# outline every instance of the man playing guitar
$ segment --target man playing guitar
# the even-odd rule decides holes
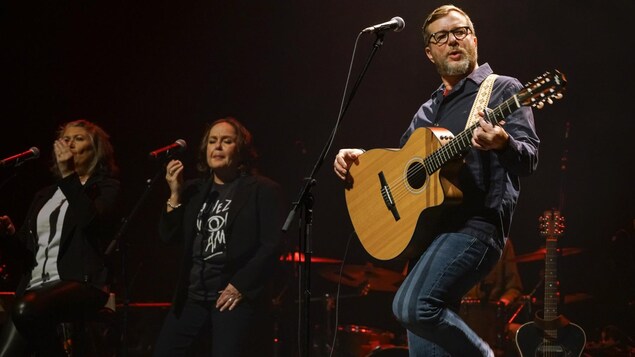
[[[508,235],[513,213],[519,194],[519,177],[531,174],[537,168],[539,139],[535,130],[532,108],[523,107],[504,117],[504,126],[484,120],[483,112],[468,140],[471,147],[462,153],[463,163],[452,181],[462,192],[461,202],[445,210],[434,227],[434,239],[421,255],[411,257],[415,263],[393,300],[393,313],[408,330],[410,356],[440,356],[448,353],[454,356],[493,356],[493,351],[449,306],[457,307],[465,293],[488,274],[498,260]],[[478,65],[477,60],[477,39],[473,23],[464,11],[452,5],[445,5],[436,9],[428,16],[422,28],[426,55],[435,66],[441,77],[442,83],[416,113],[401,140],[402,147],[419,128],[445,127],[455,136],[464,129],[480,86],[493,71],[488,64]],[[494,83],[488,104],[493,107],[514,96],[523,86],[514,77],[498,76]],[[341,149],[334,160],[334,172],[343,180],[355,179],[348,171],[364,159],[364,151],[360,149]],[[378,239],[390,240],[389,234]]]

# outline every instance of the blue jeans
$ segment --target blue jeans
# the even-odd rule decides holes
[[[465,293],[488,274],[500,257],[501,251],[487,245],[475,238],[468,235],[457,233],[448,233],[438,236],[419,259],[399,289],[393,301],[393,311],[398,321],[408,329],[408,335],[410,356],[494,356],[491,348],[473,331],[465,323],[453,309],[457,310]]]

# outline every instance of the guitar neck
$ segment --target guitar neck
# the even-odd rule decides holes
[[[558,210],[547,210],[539,220],[541,223],[540,227],[541,235],[545,237],[546,241],[545,246],[545,265],[544,280],[545,284],[544,293],[543,317],[545,321],[554,321],[558,318],[559,290],[559,284],[557,276],[558,252],[558,238],[563,234],[564,226],[564,219]],[[556,339],[558,332],[556,327],[545,329],[545,333],[548,338]]]
[[[548,321],[555,320],[558,316],[558,311],[559,295],[558,290],[559,286],[557,278],[557,260],[558,256],[557,251],[557,239],[554,237],[548,237],[546,241],[545,268],[544,311],[544,319]]]
[[[464,153],[467,149],[471,147],[471,140],[473,131],[479,126],[479,122],[473,124],[464,130],[446,144],[431,154],[423,161],[428,175],[432,174],[449,161]],[[504,118],[522,106],[516,95],[514,95],[492,110],[485,110],[485,118],[488,122],[496,124],[500,123]]]

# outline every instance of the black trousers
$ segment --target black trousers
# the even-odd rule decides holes
[[[267,314],[261,309],[244,300],[232,311],[226,310],[222,312],[215,308],[215,302],[198,302],[187,300],[179,317],[176,315],[173,308],[168,312],[154,348],[154,357],[163,357],[193,356],[201,354],[206,356],[221,357],[235,357],[252,355],[255,345],[260,346],[255,355],[262,356],[270,355],[266,350],[269,346],[265,345],[268,341],[261,339],[269,334],[263,323]]]
[[[69,281],[58,281],[43,286],[37,289],[27,291],[23,296],[16,299],[12,308],[11,313],[0,333],[0,357],[21,356],[29,352],[35,352],[37,356],[63,356],[64,352],[61,341],[57,334],[57,326],[62,322],[73,321],[91,317],[103,307],[108,298],[108,294],[91,286],[79,282]]]

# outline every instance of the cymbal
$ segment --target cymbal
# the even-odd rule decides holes
[[[593,295],[586,293],[580,292],[578,293],[566,294],[563,299],[565,304],[575,303],[580,302],[586,301],[594,298]]]
[[[541,248],[536,251],[527,254],[519,255],[512,259],[509,259],[509,261],[516,262],[528,262],[544,260],[546,255],[546,248]],[[584,250],[581,248],[569,247],[571,248],[558,248],[558,252],[559,252],[561,256],[565,256],[577,254],[581,253]]]
[[[586,293],[581,292],[577,293],[565,294],[561,301],[565,304],[570,304],[587,301],[595,298],[594,297],[593,295]],[[543,299],[536,299],[533,304],[539,305],[543,305],[544,302]]]
[[[403,274],[388,269],[376,267],[370,264],[365,265],[345,265],[342,272],[341,283],[348,286],[363,288],[368,290],[392,292],[396,292],[398,287],[404,279]],[[326,279],[336,283],[340,282],[340,269],[336,266],[322,266],[320,270],[319,274]]]
[[[280,257],[280,261],[289,262],[305,262],[305,253],[294,251],[296,252],[290,252]],[[322,257],[311,256],[311,263],[341,263],[341,260],[332,258]]]

